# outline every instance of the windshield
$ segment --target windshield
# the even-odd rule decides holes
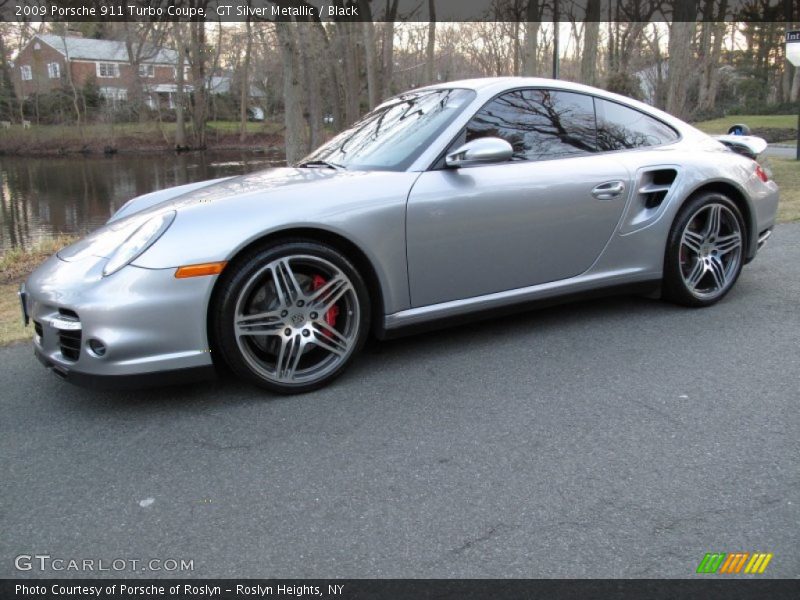
[[[300,163],[322,162],[351,169],[370,170],[403,170],[409,167],[414,161],[476,95],[474,91],[462,89],[435,89],[407,93],[391,99],[368,114],[349,129],[338,135],[305,158]]]

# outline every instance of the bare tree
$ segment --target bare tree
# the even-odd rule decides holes
[[[394,40],[395,28],[394,21],[397,16],[398,6],[399,0],[387,0],[386,15],[386,21],[383,26],[382,63],[381,96],[382,100],[391,95],[394,64]]]
[[[308,146],[306,128],[303,116],[303,96],[299,73],[297,32],[295,23],[282,21],[275,24],[283,65],[283,84],[286,162],[292,164],[301,158],[305,153]]]
[[[698,111],[709,111],[714,109],[719,85],[719,72],[722,44],[725,33],[725,26],[724,22],[727,15],[727,0],[720,0],[716,14],[714,10],[715,0],[705,0],[703,7],[703,19],[700,42],[698,46],[699,62],[701,69],[697,106]]]
[[[126,22],[120,24],[122,28],[123,40],[127,51],[128,61],[133,74],[131,90],[128,99],[128,104],[136,115],[143,120],[146,116],[143,111],[145,91],[140,68],[143,63],[154,58],[161,49],[166,28],[164,22],[151,21],[141,22]]]
[[[544,3],[540,0],[528,0],[526,15],[525,40],[522,61],[522,74],[529,76],[534,76],[538,75],[539,34],[544,8]]]
[[[374,108],[378,104],[380,91],[378,82],[377,61],[377,42],[370,4],[369,0],[358,0],[359,12],[363,20],[361,24],[362,30],[367,86],[368,105],[370,109]]]
[[[252,29],[250,17],[246,19],[246,40],[244,61],[241,73],[240,82],[240,115],[240,141],[245,141],[247,133],[247,116],[248,102],[250,94],[250,65],[252,49]]]
[[[175,146],[177,150],[181,150],[187,147],[186,138],[184,109],[185,97],[184,89],[186,52],[184,28],[184,24],[180,22],[173,23],[173,34],[177,49],[176,76],[176,90],[174,99],[176,115]]]
[[[436,15],[435,0],[428,0],[429,23],[428,28],[428,33],[426,53],[426,77],[427,83],[433,83],[435,80],[435,66],[434,62],[436,35]]]
[[[189,60],[192,77],[192,129],[195,148],[202,149],[206,147],[207,141],[207,133],[206,122],[208,114],[208,92],[206,82],[206,69],[208,60],[206,42],[206,29],[204,20],[189,22],[190,41],[189,48]]]
[[[669,47],[669,69],[667,83],[666,110],[674,115],[684,117],[688,113],[687,96],[694,70],[693,57],[693,40],[696,29],[696,21],[697,11],[696,0],[685,0],[675,5],[672,23],[670,27]]]
[[[581,82],[590,85],[596,85],[597,81],[596,77],[597,69],[597,56],[599,37],[599,31],[601,11],[601,0],[587,0],[584,31],[583,51],[581,57],[580,78]]]

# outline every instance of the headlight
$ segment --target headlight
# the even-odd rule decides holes
[[[103,276],[109,276],[134,260],[152,245],[171,225],[176,215],[176,211],[171,211],[153,217],[145,222],[132,233],[111,255],[103,270]]]

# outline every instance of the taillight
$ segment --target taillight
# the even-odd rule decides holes
[[[769,181],[769,177],[767,173],[761,166],[761,165],[756,164],[755,173],[761,181],[765,183]]]

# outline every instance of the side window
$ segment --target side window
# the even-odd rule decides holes
[[[597,142],[599,151],[608,151],[661,145],[673,142],[678,139],[678,134],[670,127],[658,120],[638,111],[613,102],[597,98],[595,99],[597,116]]]
[[[496,98],[479,110],[466,127],[466,142],[483,137],[500,137],[512,144],[515,158],[536,161],[580,155],[596,152],[596,132],[593,99],[582,94],[562,91],[531,89],[510,92]]]

